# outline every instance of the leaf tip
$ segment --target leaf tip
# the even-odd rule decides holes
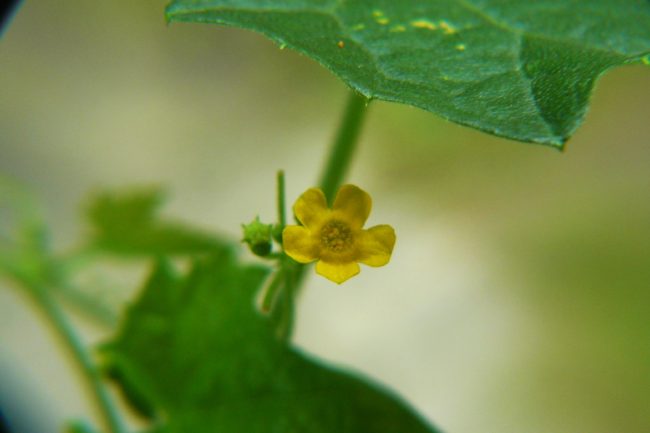
[[[565,145],[571,136],[567,135],[545,135],[530,137],[513,137],[505,135],[495,134],[504,138],[527,143],[537,144],[552,148],[561,152],[565,151]],[[484,132],[494,133],[490,131],[486,131]]]
[[[549,147],[560,152],[565,152],[565,144],[569,137],[542,137],[544,138],[532,139],[514,139],[515,141],[519,141],[528,143],[537,144],[541,145],[545,147]],[[509,137],[503,137],[505,138],[512,139]]]
[[[566,148],[565,146],[567,141],[568,141],[569,137],[563,136],[559,136],[561,137],[555,137],[551,138],[547,144],[551,147],[560,152],[564,152]]]
[[[642,64],[646,66],[650,66],[650,54],[646,54],[645,56],[641,57],[640,61],[641,63]]]
[[[175,4],[172,2],[165,7],[164,15],[166,23],[169,25],[171,22],[175,21],[175,13],[176,7],[175,9]]]

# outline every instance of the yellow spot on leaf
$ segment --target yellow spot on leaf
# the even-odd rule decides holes
[[[419,19],[421,20],[415,20],[411,22],[411,26],[418,28],[432,30],[436,30],[437,27],[436,24],[430,21],[423,19]]]
[[[342,47],[343,49],[345,45],[344,41],[340,40],[339,42],[338,40],[337,46],[342,49]]]
[[[448,35],[452,34],[457,33],[457,29],[451,24],[444,20],[440,20],[439,23],[440,28],[442,29],[444,33]]]
[[[440,29],[445,35],[449,35],[457,33],[459,31],[452,24],[444,20],[438,20],[436,23],[426,19],[419,19],[410,22],[411,26],[422,29],[431,30],[435,30]]]
[[[395,25],[390,29],[390,33],[391,32],[395,33],[402,32],[406,31],[406,27],[402,25]]]
[[[465,51],[466,49],[466,45],[464,44],[458,44],[454,47],[459,51]]]
[[[372,11],[372,15],[377,23],[381,25],[385,25],[389,23],[389,19],[385,16],[383,11],[377,9]]]
[[[352,30],[356,31],[363,30],[365,28],[365,24],[361,23],[359,23],[352,27]]]

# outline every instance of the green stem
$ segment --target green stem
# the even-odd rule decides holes
[[[292,334],[294,326],[295,304],[295,295],[298,288],[299,280],[301,278],[304,265],[297,264],[287,257],[286,262],[283,266],[283,271],[285,275],[283,290],[279,300],[282,304],[278,326],[278,335],[282,341],[288,341]]]
[[[328,200],[331,203],[337,190],[341,186],[350,165],[354,151],[356,147],[367,108],[368,100],[363,96],[351,90],[344,114],[328,158],[323,170],[320,182],[320,186]]]
[[[79,366],[94,395],[95,402],[103,418],[105,425],[111,433],[125,433],[126,430],[106,388],[103,383],[101,375],[94,363],[91,356],[87,351],[72,326],[68,321],[63,312],[49,293],[47,289],[37,284],[27,284],[35,303],[49,321]]]
[[[262,302],[261,307],[263,313],[270,313],[272,310],[279,292],[284,285],[284,281],[286,277],[286,272],[284,268],[285,267],[281,267],[274,276],[271,282],[267,288],[264,294]]]
[[[59,282],[58,284],[50,286],[50,289],[58,294],[63,303],[68,305],[78,313],[100,325],[106,328],[113,328],[117,323],[117,316],[112,310],[102,303],[98,302],[93,296],[88,294],[85,290],[65,282]]]
[[[277,195],[278,217],[278,223],[283,230],[286,225],[285,192],[285,178],[283,169],[277,172]]]

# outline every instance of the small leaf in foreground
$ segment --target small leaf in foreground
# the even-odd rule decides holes
[[[88,215],[94,229],[94,244],[101,249],[119,254],[134,255],[163,255],[188,254],[222,250],[229,247],[226,242],[207,233],[190,228],[178,223],[165,221],[158,217],[157,212],[164,200],[161,191],[154,189],[147,190],[135,190],[125,193],[102,193],[95,197],[89,208]]]
[[[30,193],[21,186],[10,179],[0,177],[0,275],[4,274],[14,277],[43,281],[55,280],[58,276],[53,261],[49,241],[49,233],[44,223],[39,209]]]
[[[432,112],[452,121],[507,138],[561,147],[583,120],[594,81],[610,67],[641,61],[650,53],[650,2],[645,0],[509,1],[479,0],[289,0],[175,0],[168,6],[166,14],[169,21],[212,23],[241,27],[262,33],[282,46],[292,48],[316,60],[365,97],[409,104]]]
[[[148,402],[145,409],[159,431],[185,433],[212,431],[226,433],[300,432],[305,433],[431,433],[435,431],[402,402],[388,392],[362,379],[326,366],[304,355],[275,338],[274,332],[267,319],[257,313],[253,306],[253,298],[268,275],[268,269],[255,265],[239,265],[231,254],[225,253],[217,257],[197,263],[187,277],[179,276],[169,265],[161,263],[154,272],[137,302],[129,310],[119,334],[102,349],[109,367],[127,395]]]

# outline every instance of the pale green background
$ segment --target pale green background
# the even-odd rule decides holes
[[[373,102],[350,180],[371,193],[375,205],[370,224],[390,223],[397,229],[398,238],[392,262],[386,268],[366,270],[340,287],[312,276],[298,310],[297,345],[332,362],[358,370],[395,389],[427,417],[449,433],[648,433],[650,422],[650,69],[640,66],[617,69],[599,82],[586,121],[562,154],[549,148],[503,140],[445,122],[428,112],[381,102]],[[268,220],[274,216],[273,180],[276,169],[286,169],[290,201],[314,183],[346,96],[345,87],[317,64],[247,32],[204,25],[165,25],[162,1],[51,1],[26,2],[0,43],[0,172],[27,184],[41,200],[59,248],[70,247],[82,232],[79,208],[90,191],[107,186],[161,183],[171,192],[169,214],[238,238],[240,225],[259,213]],[[63,354],[23,298],[3,285],[0,289],[0,391],[42,426],[41,433],[55,432],[66,418],[92,416],[91,406]],[[101,339],[105,332],[81,322],[89,342]],[[127,300],[125,290],[106,293],[106,287],[97,291],[118,303]],[[121,277],[127,289],[143,275],[138,268]]]

